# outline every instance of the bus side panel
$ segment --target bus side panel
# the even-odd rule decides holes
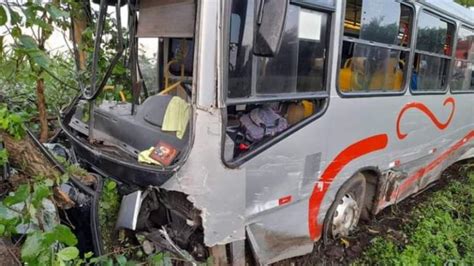
[[[352,98],[336,99],[332,100],[328,113],[329,119],[334,122],[330,124],[328,158],[335,158],[338,153],[352,143],[376,134],[386,134],[390,137],[387,148],[383,151],[360,158],[356,161],[349,164],[337,175],[338,183],[343,183],[359,169],[370,166],[378,168],[382,173],[392,170],[400,173],[400,179],[386,202],[381,202],[381,207],[385,207],[421,189],[439,177],[440,172],[456,160],[472,141],[471,137],[473,128],[472,113],[472,107],[473,95],[452,96],[448,95],[437,95],[415,96],[406,95],[398,97]],[[432,114],[432,118],[420,109],[409,106],[418,106],[414,103],[425,106]],[[322,222],[325,215],[325,209],[320,209],[318,221]],[[337,191],[339,186],[331,184],[329,191]],[[470,143],[461,143],[467,137]],[[326,201],[333,201],[331,197],[327,197]],[[447,125],[439,128],[439,124]]]

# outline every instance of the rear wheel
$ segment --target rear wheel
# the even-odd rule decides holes
[[[365,178],[362,174],[358,173],[348,180],[340,189],[336,195],[335,200],[328,211],[324,223],[323,230],[323,239],[325,243],[332,239],[336,239],[348,236],[357,226],[364,205],[366,189],[366,183]]]

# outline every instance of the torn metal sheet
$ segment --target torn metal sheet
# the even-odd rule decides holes
[[[194,138],[207,140],[195,142],[185,165],[167,182],[162,187],[168,190],[181,191],[188,195],[188,200],[192,202],[195,208],[201,210],[202,222],[204,230],[204,241],[207,246],[212,246],[228,243],[245,238],[245,178],[244,171],[240,169],[229,169],[223,163],[221,157],[222,125],[220,112],[216,109],[205,111],[198,109],[195,112],[194,122],[203,126],[195,127]]]

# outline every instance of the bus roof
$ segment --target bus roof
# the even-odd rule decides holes
[[[468,8],[464,7],[457,3],[452,0],[417,0],[419,2],[435,9],[438,11],[448,14],[461,21],[465,24],[472,26],[474,26],[474,11]]]

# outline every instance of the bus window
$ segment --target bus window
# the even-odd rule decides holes
[[[256,1],[234,0],[231,6],[229,34],[227,105],[227,122],[226,129],[227,135],[224,154],[225,161],[232,161],[252,152],[265,143],[309,117],[322,111],[328,96],[325,84],[326,53],[327,47],[327,26],[330,14],[293,4],[289,5],[279,49],[273,57],[263,57],[253,54],[253,44],[256,7]],[[328,5],[334,2],[327,0],[303,1],[310,6]]]
[[[326,26],[328,18],[327,14],[298,7],[293,4],[289,7],[280,49],[274,57],[261,57],[252,55],[253,25],[246,20],[253,19],[253,14],[249,10],[253,11],[253,4],[243,4],[248,1],[232,1],[238,3],[232,4],[236,12],[231,15],[229,55],[229,73],[228,98],[269,98],[286,94],[315,92],[324,90],[323,82],[325,62],[326,42]]]
[[[411,90],[415,92],[419,91],[428,92],[441,92],[446,89],[448,73],[452,51],[453,36],[454,30],[454,25],[443,20],[427,12],[422,11],[418,21],[416,47],[416,51],[411,82]]]
[[[413,14],[412,8],[393,0],[374,1],[364,0],[348,0],[346,5],[344,27],[344,36],[341,57],[341,68],[339,74],[339,90],[344,93],[362,93],[385,92],[390,93],[403,91],[404,87],[409,53],[409,47]]]
[[[322,91],[324,88],[323,83],[323,79],[325,44],[325,22],[327,19],[327,15],[319,12],[307,10],[294,6],[290,6],[286,21],[285,30],[279,52],[273,57],[259,57],[257,60],[257,83],[256,92],[259,96],[264,95]]]
[[[474,60],[474,30],[468,29],[462,26],[459,30],[457,37],[457,43],[455,53],[455,60],[454,64],[453,73],[450,80],[450,86],[453,91],[474,91],[474,80],[473,76]]]

